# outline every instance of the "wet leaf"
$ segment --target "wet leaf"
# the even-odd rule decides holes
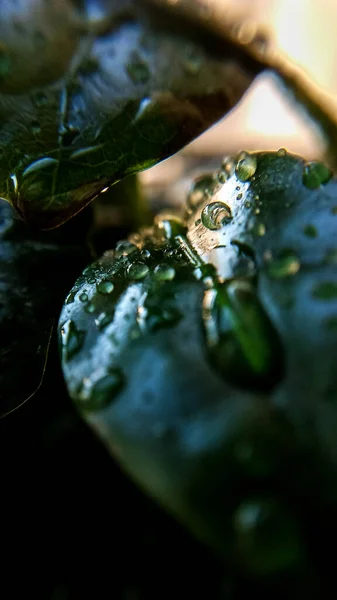
[[[213,185],[196,188],[203,191],[193,209],[187,204],[184,221],[173,232],[168,215],[157,217],[154,227],[132,237],[120,246],[126,252],[109,252],[82,274],[75,287],[75,302],[63,308],[60,321],[61,347],[66,384],[76,406],[128,473],[152,496],[232,564],[254,575],[301,571],[304,565],[320,561],[325,532],[337,531],[336,512],[337,494],[335,433],[337,425],[336,394],[336,271],[334,257],[337,221],[331,212],[337,192],[336,180],[324,177],[318,186],[306,186],[306,162],[284,151],[246,154],[225,159],[220,170],[204,178]],[[224,203],[232,215],[215,229],[200,217],[210,203]],[[66,332],[69,325],[84,336],[82,345],[69,357]],[[108,279],[115,287],[110,295],[99,294],[99,285]],[[317,228],[317,237],[307,237],[303,228],[308,222]],[[158,264],[169,277],[157,278]],[[90,298],[83,303],[81,296],[85,290]]]
[[[105,0],[72,3],[66,0],[60,3],[30,2],[9,3],[2,0],[2,42],[0,58],[0,194],[12,203],[24,218],[41,228],[51,228],[68,219],[109,186],[127,175],[147,168],[175,152],[211,125],[236,104],[260,70],[259,64],[229,42],[217,41],[195,28],[188,28],[141,2],[130,1],[122,4]]]
[[[89,215],[85,212],[78,221],[75,231],[72,223],[59,230],[45,234],[33,232],[22,222],[9,204],[1,200],[0,205],[0,332],[1,336],[0,407],[0,416],[7,414],[19,406],[35,393],[42,381],[53,331],[57,321],[59,311],[69,286],[89,258],[89,253],[85,245],[85,232],[87,228]]]

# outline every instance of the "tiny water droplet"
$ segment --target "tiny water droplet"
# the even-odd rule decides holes
[[[188,45],[185,49],[183,59],[183,64],[185,71],[189,74],[193,75],[197,75],[200,71],[202,64],[202,57],[200,53],[197,48]]]
[[[167,264],[163,263],[157,265],[154,270],[154,278],[160,281],[170,281],[174,279],[175,275],[175,269],[171,266]]]
[[[78,330],[75,324],[72,320],[68,320],[62,327],[61,330],[62,350],[63,358],[67,361],[74,357],[81,348],[84,342],[85,332]]]
[[[275,279],[282,279],[282,278],[295,275],[299,270],[301,265],[299,260],[296,254],[291,250],[285,250],[276,257],[268,261],[266,266],[268,275]]]
[[[322,282],[314,286],[312,294],[314,298],[321,300],[333,300],[337,299],[337,282]]]
[[[236,200],[241,200],[243,196],[243,194],[241,193],[239,193],[236,198],[238,199]]]
[[[137,250],[138,250],[137,246],[127,240],[123,240],[119,242],[118,242],[116,246],[115,253],[115,258],[119,258],[123,256],[128,256]]]
[[[287,155],[287,150],[285,148],[281,148],[277,151],[277,155],[283,157]]]
[[[266,228],[264,224],[263,223],[259,223],[255,226],[254,231],[254,232],[257,236],[262,237],[264,236],[266,232]]]
[[[144,84],[148,82],[150,77],[150,73],[149,68],[147,64],[137,53],[133,53],[130,58],[130,61],[127,63],[126,68],[128,74],[131,80],[136,84]]]
[[[76,293],[76,291],[71,291],[67,296],[65,300],[65,304],[67,305],[73,303],[75,299]]]
[[[252,207],[252,205],[251,201],[247,200],[244,205],[246,209],[247,208],[248,209]]]
[[[96,382],[89,395],[79,399],[81,409],[90,412],[99,411],[108,407],[125,385],[125,377],[120,368],[110,369],[109,373]]]
[[[232,176],[235,170],[235,163],[232,157],[230,156],[225,156],[222,161],[222,170],[226,173],[228,178]]]
[[[315,226],[311,224],[309,224],[304,227],[303,231],[306,236],[311,238],[315,238],[319,235]]]
[[[187,198],[187,205],[192,209],[197,208],[202,202],[206,200],[212,196],[219,185],[219,183],[217,180],[211,173],[207,175],[203,175],[195,179],[189,192]]]
[[[220,229],[223,225],[229,222],[232,218],[231,210],[229,206],[222,202],[212,202],[204,207],[201,214],[201,219],[204,226],[205,227],[210,230],[216,230]]]
[[[95,323],[97,327],[101,330],[107,326],[109,324],[110,324],[114,316],[108,313],[103,312],[95,319]]]
[[[79,299],[82,303],[84,303],[88,302],[88,294],[85,292],[84,292],[80,294]]]
[[[108,295],[109,294],[114,290],[114,285],[111,281],[107,280],[103,280],[97,284],[97,290],[99,293]]]
[[[220,170],[217,175],[218,180],[221,184],[225,184],[228,181],[229,177],[228,173],[224,170]]]
[[[84,309],[87,313],[92,314],[95,312],[95,306],[93,302],[89,302],[89,303],[85,305]]]
[[[145,263],[141,262],[134,262],[129,265],[127,269],[127,276],[131,279],[140,280],[144,278],[149,272],[149,268]]]
[[[195,221],[195,226],[199,226],[201,223],[201,219],[200,218]]]
[[[323,163],[315,161],[307,163],[304,167],[302,181],[305,186],[310,189],[317,189],[320,185],[325,184],[330,180],[332,176],[332,171]]]
[[[242,151],[238,157],[236,166],[235,171],[237,176],[240,181],[245,182],[249,180],[255,174],[257,167],[257,160],[255,156]]]

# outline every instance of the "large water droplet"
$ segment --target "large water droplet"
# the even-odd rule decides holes
[[[68,361],[80,350],[84,342],[85,332],[78,330],[75,324],[72,320],[68,320],[64,324],[61,329],[62,353],[64,360]]]
[[[214,194],[216,189],[219,187],[219,183],[215,177],[211,174],[207,174],[196,178],[188,194],[187,199],[187,204],[192,210],[198,207],[201,203],[209,198]]]
[[[229,381],[240,387],[256,389],[271,389],[282,377],[284,368],[283,351],[278,335],[255,292],[254,288],[247,280],[239,279],[219,285],[215,288],[205,292],[203,307],[203,321],[210,364]]]
[[[149,268],[145,263],[141,262],[134,262],[129,265],[127,269],[127,274],[130,279],[140,280],[144,278],[149,272]]]
[[[118,242],[116,246],[115,253],[115,257],[118,258],[124,256],[128,256],[134,252],[138,249],[136,245],[132,243],[127,240],[123,240],[119,242]]]
[[[167,264],[164,263],[157,265],[155,269],[154,270],[154,278],[160,281],[170,281],[174,279],[175,275],[175,269],[171,266]]]
[[[302,558],[301,546],[298,532],[294,521],[283,507],[277,502],[271,499],[253,498],[239,504],[233,516],[233,526],[236,537],[235,546],[244,565],[251,571],[259,574],[276,572],[297,564]]]
[[[304,166],[303,175],[302,181],[305,186],[310,189],[317,189],[320,185],[325,184],[330,180],[332,176],[332,171],[323,163],[314,161],[308,163]]]
[[[111,294],[114,289],[114,285],[111,281],[107,280],[102,280],[104,281],[99,282],[96,287],[98,292],[106,295]]]
[[[257,167],[257,160],[255,156],[242,151],[238,157],[236,166],[235,171],[237,176],[240,181],[245,182],[252,178],[256,171]]]
[[[207,229],[212,230],[217,230],[227,223],[232,219],[231,209],[228,205],[222,202],[218,201],[219,202],[213,202],[205,206],[201,214],[201,219],[203,224]]]
[[[278,255],[278,256],[267,261],[266,266],[268,275],[273,278],[278,279],[295,275],[299,270],[301,265],[299,259],[295,253],[291,250],[285,250]]]

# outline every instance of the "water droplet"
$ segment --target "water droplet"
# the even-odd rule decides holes
[[[127,276],[131,279],[139,280],[144,278],[149,272],[149,268],[145,263],[141,262],[134,262],[129,265],[127,269]]]
[[[264,236],[266,232],[266,228],[264,224],[262,223],[258,223],[254,228],[254,232],[256,236],[262,237]]]
[[[119,258],[123,256],[128,256],[134,252],[138,249],[136,245],[126,240],[124,240],[117,243],[115,251],[115,258]]]
[[[263,390],[272,389],[283,375],[284,367],[283,350],[277,333],[263,307],[253,287],[249,281],[244,279],[238,279],[217,286],[213,289],[206,291],[203,304],[203,322],[210,364],[227,380],[237,386],[250,389],[259,389]]]
[[[154,270],[154,278],[160,281],[170,281],[174,279],[175,275],[175,269],[171,266],[167,264],[163,263],[162,264],[158,264]]]
[[[225,184],[228,181],[229,177],[228,173],[224,170],[220,170],[217,175],[218,180],[221,184]]]
[[[222,161],[222,169],[226,174],[228,178],[232,176],[235,170],[235,163],[232,157],[230,156],[225,156]]]
[[[281,148],[277,151],[277,155],[283,157],[287,155],[287,150],[285,148]]]
[[[315,226],[311,224],[309,224],[304,227],[303,231],[306,236],[312,238],[316,238],[318,234],[317,230]]]
[[[195,221],[195,226],[199,226],[201,223],[201,219],[200,218]]]
[[[93,302],[89,302],[89,303],[85,305],[84,309],[87,313],[92,314],[95,312],[95,306]]]
[[[173,214],[168,211],[164,211],[155,216],[154,223],[157,228],[163,231],[166,239],[172,239],[179,235],[184,235],[186,232],[186,226],[181,218]]]
[[[39,134],[41,131],[41,125],[39,121],[37,120],[32,120],[31,123],[31,129],[33,134]]]
[[[252,207],[252,205],[251,201],[249,201],[247,200],[244,205],[246,209],[247,208],[248,209]]]
[[[88,294],[86,292],[82,292],[79,296],[79,300],[83,303],[89,302],[88,301]]]
[[[268,261],[267,265],[267,272],[270,277],[277,279],[282,279],[282,278],[295,275],[299,270],[301,265],[299,260],[296,254],[291,250],[285,250],[276,257]]]
[[[313,291],[313,297],[322,300],[333,300],[337,299],[337,282],[323,282],[314,286]]]
[[[82,410],[93,412],[102,410],[108,407],[125,385],[125,377],[120,368],[112,368],[108,374],[95,383],[90,393],[82,398],[80,396],[80,405]]]
[[[237,176],[240,181],[245,182],[249,180],[255,174],[257,167],[257,160],[255,156],[242,151],[238,157],[236,166],[235,171]]]
[[[97,284],[97,290],[99,293],[108,295],[109,294],[114,290],[114,285],[111,281],[107,280],[103,280]]]
[[[130,62],[126,65],[126,69],[129,76],[132,81],[137,84],[144,84],[148,82],[150,75],[149,68],[147,64],[137,53],[133,53],[130,58]]]
[[[183,59],[183,64],[185,71],[189,74],[193,75],[197,75],[200,71],[202,64],[203,58],[199,51],[196,47],[188,46],[185,49]]]
[[[241,193],[239,193],[236,198],[238,199],[236,200],[241,200],[243,196],[243,194]]]
[[[310,189],[317,189],[320,185],[325,184],[330,180],[332,176],[332,171],[323,163],[314,161],[308,163],[304,166],[303,175],[302,181],[305,186]]]
[[[143,248],[140,252],[140,257],[144,260],[146,260],[150,258],[151,257],[151,253],[149,249]]]
[[[187,199],[187,204],[192,210],[198,207],[204,201],[211,197],[215,192],[219,185],[219,183],[215,177],[211,174],[207,174],[196,178],[188,194]]]
[[[67,296],[65,300],[65,304],[67,305],[73,303],[75,299],[76,293],[76,291],[71,291]]]
[[[61,330],[62,352],[64,360],[68,361],[80,350],[84,342],[85,332],[78,330],[75,324],[72,320],[68,320],[62,327]]]
[[[227,223],[232,219],[231,209],[228,205],[222,202],[212,202],[204,207],[201,214],[201,219],[204,226],[205,227],[210,230],[217,230]]]
[[[23,172],[21,176],[25,177],[31,174],[51,166],[56,167],[57,163],[58,165],[58,160],[54,158],[49,157],[45,157],[31,163]]]
[[[103,312],[95,319],[95,323],[97,327],[101,330],[107,326],[109,324],[110,324],[113,318],[113,315],[108,313]]]
[[[294,521],[284,508],[277,502],[272,499],[252,498],[238,506],[233,516],[233,527],[235,534],[235,545],[243,563],[250,571],[261,575],[280,571],[293,566],[302,560],[302,552],[299,534]]]

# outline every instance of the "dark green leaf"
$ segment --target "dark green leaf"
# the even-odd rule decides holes
[[[40,0],[36,2],[4,3],[1,11],[2,41],[0,60],[0,194],[13,204],[24,218],[42,228],[51,228],[68,219],[102,191],[128,174],[145,169],[175,152],[225,114],[242,96],[260,69],[259,64],[229,43],[211,41],[200,30],[177,25],[170,17],[133,0],[122,4],[111,1],[78,2],[76,11],[72,2],[46,3]]]
[[[308,169],[304,161],[283,151],[240,155],[234,159],[226,159],[221,170],[196,186],[192,187],[184,221],[172,237],[168,217],[158,218],[153,229],[130,239],[86,271],[76,284],[74,304],[64,307],[60,321],[64,372],[68,389],[82,414],[129,473],[156,498],[229,561],[256,575],[299,568],[323,546],[323,533],[336,525],[337,481],[336,476],[337,456],[335,439],[337,426],[336,331],[337,302],[336,287],[337,182],[325,172],[320,184],[306,186]],[[70,329],[83,337],[83,342],[69,358]],[[111,293],[103,294],[98,290],[104,280],[114,284]],[[317,237],[307,236],[306,226],[316,227]],[[89,297],[81,301],[84,290]]]

